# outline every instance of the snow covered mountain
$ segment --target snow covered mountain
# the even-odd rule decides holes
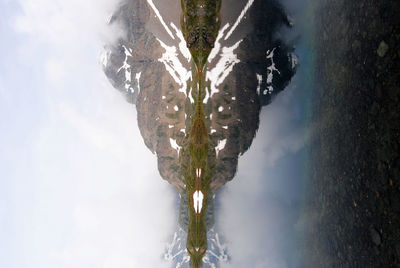
[[[136,104],[139,127],[146,146],[157,155],[159,172],[163,178],[171,183],[181,192],[184,188],[178,157],[181,142],[186,133],[194,101],[187,85],[191,78],[190,69],[192,62],[180,29],[179,18],[179,2],[171,0],[126,0],[117,9],[110,20],[110,24],[117,23],[122,26],[126,34],[114,44],[106,44],[102,59],[104,71],[112,85],[121,92],[130,103]],[[217,154],[217,172],[212,184],[214,194],[218,188],[234,177],[236,171],[238,156],[244,153],[250,146],[258,128],[260,107],[270,103],[274,96],[284,89],[296,70],[297,60],[290,47],[272,37],[281,26],[290,26],[288,19],[280,7],[269,1],[255,0],[243,1],[224,0],[222,4],[222,25],[209,59],[207,75],[208,91],[204,101],[207,120],[207,124],[211,127],[211,136],[216,146]]]

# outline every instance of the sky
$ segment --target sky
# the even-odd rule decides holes
[[[2,58],[0,67],[0,267],[16,268],[53,267],[168,267],[168,263],[162,260],[162,255],[175,229],[175,191],[158,175],[156,159],[144,145],[137,126],[135,109],[112,87],[103,74],[99,59],[103,43],[113,40],[123,33],[117,29],[107,30],[106,23],[115,5],[115,1],[98,0],[94,1],[30,0],[12,1],[0,0],[0,25]]]
[[[145,146],[138,130],[135,107],[130,104],[112,87],[103,74],[99,60],[103,45],[124,34],[120,28],[105,27],[107,20],[117,4],[117,0],[15,0],[0,0],[0,26],[2,59],[0,67],[0,267],[14,268],[93,267],[170,267],[161,257],[176,228],[176,191],[158,175],[156,159]],[[217,200],[217,228],[227,244],[230,261],[222,267],[269,267],[273,268],[296,267],[296,242],[297,226],[304,182],[301,174],[307,135],[303,122],[307,83],[301,79],[305,74],[300,72],[285,91],[261,111],[260,128],[251,148],[239,161],[238,175],[222,189]],[[307,57],[307,46],[299,46],[300,59]],[[285,1],[289,8],[298,8],[289,1]]]

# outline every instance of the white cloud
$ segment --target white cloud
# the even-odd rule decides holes
[[[291,237],[295,229],[297,208],[291,205],[289,196],[292,190],[282,193],[279,187],[289,188],[299,184],[300,175],[290,178],[282,178],[282,174],[278,174],[274,167],[287,156],[294,154],[306,145],[307,132],[303,125],[298,123],[299,115],[296,107],[303,98],[298,98],[304,93],[301,88],[296,88],[296,80],[268,106],[262,109],[260,117],[260,128],[250,150],[243,155],[239,160],[238,172],[234,179],[226,185],[220,194],[220,208],[217,212],[217,227],[227,241],[228,252],[231,257],[230,262],[221,267],[261,267],[282,268],[293,267],[291,263],[296,257],[291,255],[295,250],[296,237]],[[286,168],[291,169],[288,165]]]
[[[109,38],[121,33],[121,29],[106,27],[108,21],[107,20],[120,0],[114,0],[110,1],[104,0],[89,0],[85,1],[73,0],[66,1],[60,0],[50,1],[52,0],[19,0],[18,2],[23,14],[15,19],[15,26],[17,31],[29,34],[35,37],[35,41],[39,42],[55,44],[60,47],[68,46],[70,50],[79,49],[85,45],[94,41],[94,38]]]
[[[100,90],[99,96],[91,100],[103,104],[104,112],[94,111],[83,113],[77,109],[83,109],[79,105],[60,103],[58,111],[54,111],[53,118],[46,123],[35,140],[33,152],[35,170],[39,175],[35,183],[36,187],[35,209],[41,211],[34,215],[33,221],[37,228],[35,233],[37,254],[42,257],[35,263],[41,267],[51,267],[45,263],[56,263],[58,267],[167,267],[169,264],[160,259],[167,241],[174,229],[173,189],[160,178],[157,170],[156,159],[144,145],[135,122],[135,113],[132,106],[126,103],[118,93],[106,103]]]
[[[274,100],[272,104],[264,108],[261,113],[262,123],[264,126],[259,127],[263,129],[257,134],[262,136],[262,148],[265,153],[262,162],[269,166],[273,166],[275,162],[287,154],[293,154],[302,148],[305,144],[308,137],[308,133],[304,126],[298,125],[296,112],[293,107],[296,105],[296,100],[299,95],[294,91],[303,89],[297,89],[296,84],[296,79],[293,79],[293,83]]]
[[[14,107],[25,105],[18,118],[18,124],[8,124],[7,135],[12,137],[7,148],[13,155],[5,157],[12,163],[2,175],[1,188],[10,190],[5,201],[10,208],[1,212],[11,225],[2,225],[2,229],[7,236],[0,241],[0,249],[4,248],[11,254],[1,254],[0,266],[12,268],[23,267],[59,268],[102,267],[107,268],[168,267],[162,256],[169,238],[173,235],[175,219],[174,206],[174,189],[158,175],[156,159],[145,146],[137,126],[135,109],[106,80],[98,59],[104,42],[114,39],[122,33],[104,26],[117,1],[95,0],[82,1],[74,0],[19,0],[20,12],[13,20],[20,39],[7,53],[15,53],[16,63],[23,62],[18,68],[28,82],[23,90],[29,89],[35,100],[30,102],[20,97],[19,88],[9,79],[5,82],[6,94],[15,102]],[[19,134],[22,128],[27,135]]]
[[[64,82],[64,80],[66,77],[66,71],[64,66],[61,61],[60,61],[56,59],[49,59],[49,60],[45,62],[45,75],[48,81],[49,82],[54,84],[52,85],[56,85]]]

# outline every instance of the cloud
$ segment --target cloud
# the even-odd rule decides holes
[[[106,27],[108,19],[120,1],[118,0],[109,1],[105,0],[97,0],[99,1],[89,0],[84,2],[76,0],[64,1],[58,0],[54,1],[48,0],[18,0],[19,6],[23,14],[15,18],[15,26],[16,30],[34,36],[36,42],[41,42],[45,44],[55,44],[58,48],[66,46],[70,46],[70,50],[79,49],[83,46],[93,42],[95,38],[101,38],[105,39],[112,38],[121,33],[123,29]]]
[[[303,148],[308,138],[307,129],[299,121],[301,116],[300,105],[296,100],[303,92],[295,92],[302,89],[297,87],[297,78],[295,77],[292,82],[284,92],[275,99],[273,104],[264,108],[261,115],[265,128],[257,134],[262,136],[262,146],[265,153],[263,160],[266,165],[273,166],[275,162],[285,155],[295,153]]]
[[[173,234],[176,221],[174,205],[175,192],[167,182],[163,181],[158,173],[156,158],[145,146],[137,126],[135,109],[109,83],[103,74],[99,59],[103,43],[114,40],[124,32],[119,29],[106,28],[106,22],[119,1],[93,0],[84,1],[72,0],[20,0],[17,7],[13,8],[12,22],[13,28],[8,29],[18,36],[17,43],[7,48],[11,61],[1,63],[2,67],[12,63],[22,75],[23,84],[14,77],[1,77],[1,93],[12,103],[5,112],[13,116],[4,117],[7,132],[1,134],[4,143],[4,137],[8,138],[0,157],[7,160],[8,166],[2,169],[0,188],[9,193],[0,197],[8,208],[0,211],[2,235],[0,266],[13,268],[22,267],[66,267],[70,268],[89,267],[167,267],[171,265],[162,259],[166,244]]]
[[[137,128],[134,124],[135,113],[117,118],[122,115],[121,110],[111,104],[103,108],[115,108],[116,112],[110,111],[108,115],[96,115],[99,119],[93,119],[90,114],[85,116],[72,107],[66,108],[60,105],[60,113],[41,130],[35,142],[33,152],[36,177],[33,223],[36,227],[34,233],[35,254],[38,258],[31,262],[38,267],[169,267],[161,258],[167,241],[174,229],[174,197],[173,190],[166,182],[162,181],[157,171],[156,159],[143,144]]]
[[[217,229],[226,240],[231,261],[221,267],[268,267],[275,268],[302,267],[298,262],[298,245],[296,223],[298,219],[299,211],[298,197],[301,192],[302,179],[298,164],[301,156],[297,154],[307,143],[308,131],[302,122],[304,110],[304,89],[299,84],[299,80],[295,76],[291,84],[268,106],[262,109],[260,117],[260,128],[250,150],[243,155],[239,160],[238,172],[233,181],[229,182],[222,190],[218,199],[219,208],[216,214],[217,220]]]
[[[311,41],[312,23],[313,19],[312,10],[312,6],[320,1],[296,0],[279,0],[285,11],[292,26],[291,28],[283,27],[277,32],[275,37],[284,41],[289,44],[296,45],[296,47],[300,47],[305,45],[309,46]]]

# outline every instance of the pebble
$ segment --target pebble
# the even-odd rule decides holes
[[[370,233],[373,243],[378,246],[381,244],[381,237],[379,233],[373,228],[371,228],[370,231]]]
[[[384,42],[386,41],[381,41],[377,50],[377,54],[381,57],[384,57],[387,52],[389,48],[389,46]]]

